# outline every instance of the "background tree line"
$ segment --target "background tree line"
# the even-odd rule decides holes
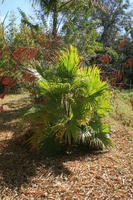
[[[65,47],[71,43],[73,45],[78,48],[79,53],[83,56],[83,62],[89,66],[91,64],[98,64],[103,71],[103,78],[109,77],[113,77],[112,84],[114,86],[119,86],[121,81],[125,86],[123,87],[131,87],[133,80],[133,69],[132,71],[133,63],[133,22],[132,13],[130,9],[130,5],[128,0],[110,0],[112,1],[104,0],[100,1],[82,0],[83,1],[75,0],[48,0],[50,1],[42,0],[32,0],[31,3],[33,7],[36,18],[36,22],[32,16],[28,16],[21,10],[19,10],[21,15],[21,23],[19,27],[16,24],[16,18],[14,13],[11,12],[9,24],[6,28],[2,22],[0,28],[1,46],[4,43],[14,47],[42,47],[42,42],[40,46],[39,40],[46,43],[45,39],[53,42],[51,49],[57,48],[56,42],[57,38],[60,39],[60,46]],[[121,77],[118,78],[118,73],[122,73]]]

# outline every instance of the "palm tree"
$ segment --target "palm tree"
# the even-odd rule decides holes
[[[77,6],[75,5],[82,1],[88,3],[90,2],[97,6],[101,7],[102,3],[102,1],[100,0],[29,0],[35,5],[39,5],[44,12],[49,15],[51,12],[52,16],[52,22],[53,20],[52,30],[52,34],[54,38],[57,36],[57,32],[58,18],[59,12],[61,12],[65,9],[69,9],[71,7]]]
[[[52,16],[53,23],[52,28],[52,34],[54,38],[57,36],[57,32],[58,18],[59,12],[61,12],[64,7],[69,4],[69,6],[72,5],[73,2],[75,2],[75,0],[62,1],[60,0],[31,0],[34,5],[39,5],[44,12],[45,12],[45,14],[49,15],[51,12]]]

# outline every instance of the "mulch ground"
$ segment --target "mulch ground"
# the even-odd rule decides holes
[[[114,148],[106,152],[81,153],[77,152],[56,157],[45,157],[42,155],[36,155],[32,153],[16,139],[19,134],[23,133],[24,128],[20,122],[20,109],[27,106],[27,98],[17,94],[15,97],[12,96],[6,100],[3,113],[0,113],[0,200],[40,200],[38,199],[70,200],[133,200],[133,131],[116,123],[113,128],[116,130],[112,133],[112,137],[114,144]]]

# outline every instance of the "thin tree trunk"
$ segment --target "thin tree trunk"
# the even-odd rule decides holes
[[[54,8],[53,15],[53,28],[52,32],[53,38],[56,38],[57,34],[57,30],[58,18],[58,5],[56,4],[58,4],[57,0],[55,0]]]

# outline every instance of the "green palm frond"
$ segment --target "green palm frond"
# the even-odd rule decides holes
[[[20,14],[22,18],[22,20],[21,21],[28,26],[33,29],[38,30],[39,30],[39,25],[35,24],[37,25],[32,24],[29,20],[25,12],[22,10],[18,8]]]
[[[79,57],[77,51],[74,47],[70,46],[68,50],[61,52],[60,56],[59,61],[54,69],[48,70],[44,68],[41,72],[42,78],[37,83],[38,92],[42,100],[42,105],[38,105],[31,109],[26,116],[33,121],[31,122],[38,126],[37,131],[38,138],[39,129],[41,137],[36,141],[40,141],[40,145],[41,144],[45,143],[45,139],[48,135],[52,134],[51,138],[55,137],[61,144],[77,144],[81,141],[91,147],[103,148],[111,145],[111,141],[108,135],[110,131],[110,126],[103,123],[106,116],[111,109],[110,100],[111,94],[109,90],[109,85],[105,82],[101,81],[100,76],[100,69],[96,66],[91,67],[88,69],[83,67],[79,68]],[[38,125],[40,123],[44,124],[44,126],[40,125],[40,129]],[[33,138],[36,138],[36,133],[33,134]],[[85,126],[88,131],[83,131]],[[35,142],[35,139],[31,140]]]
[[[31,2],[35,5],[39,5],[42,9],[43,11],[44,9],[47,14],[53,9],[54,5],[56,2],[55,0],[31,0]]]
[[[72,78],[76,75],[77,71],[79,68],[80,60],[78,54],[77,49],[72,46],[70,46],[68,50],[64,51],[61,51],[61,53],[57,66],[57,72],[59,76],[60,77],[65,79],[66,78]]]

